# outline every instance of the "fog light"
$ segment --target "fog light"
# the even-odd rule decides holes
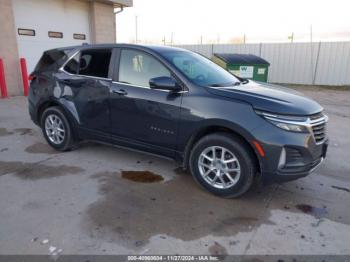
[[[280,157],[278,165],[279,170],[280,169],[284,167],[286,162],[286,152],[284,146],[281,151]]]

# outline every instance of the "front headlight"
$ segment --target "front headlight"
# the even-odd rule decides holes
[[[307,121],[307,117],[299,116],[279,115],[261,111],[256,111],[256,113],[271,123],[280,128],[288,131],[295,132],[309,132],[309,131],[306,124]]]

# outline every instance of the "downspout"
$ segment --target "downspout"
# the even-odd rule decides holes
[[[121,5],[120,10],[116,11],[114,11],[115,16],[116,15],[122,12],[123,12],[123,5],[122,7]]]

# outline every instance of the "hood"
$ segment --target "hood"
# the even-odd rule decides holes
[[[208,92],[220,96],[243,101],[252,105],[254,109],[276,113],[290,115],[309,115],[317,113],[324,109],[315,101],[306,97],[302,94],[291,89],[280,86],[262,83],[258,83],[250,80],[247,84],[243,84],[238,86],[224,87],[212,87],[208,88]]]

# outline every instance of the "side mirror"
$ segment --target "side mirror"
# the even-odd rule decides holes
[[[176,81],[176,80],[171,77],[163,76],[161,77],[157,77],[150,79],[149,84],[152,89],[164,90],[168,90],[173,92],[177,92],[181,90],[181,88]]]

